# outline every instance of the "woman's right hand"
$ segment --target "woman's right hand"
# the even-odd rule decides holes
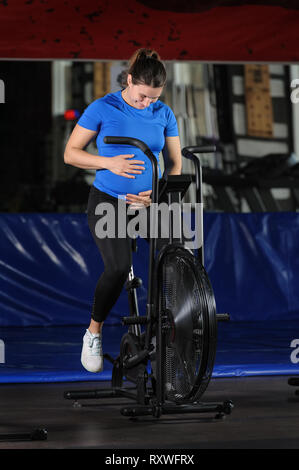
[[[135,178],[135,176],[127,173],[141,174],[146,167],[140,166],[146,162],[138,160],[132,160],[135,154],[126,154],[124,155],[118,155],[114,157],[107,157],[107,169],[113,173],[127,178]]]

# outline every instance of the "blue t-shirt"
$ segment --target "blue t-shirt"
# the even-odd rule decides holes
[[[78,121],[79,125],[87,129],[98,132],[96,140],[99,156],[111,157],[123,154],[134,154],[133,159],[144,161],[143,167],[145,167],[141,174],[134,174],[135,179],[127,178],[113,173],[106,169],[100,169],[96,171],[96,175],[93,185],[100,190],[114,197],[124,199],[127,193],[136,194],[142,191],[152,189],[152,165],[148,157],[138,148],[131,146],[123,145],[105,144],[102,139],[106,136],[134,137],[141,140],[148,146],[159,162],[159,155],[165,144],[165,136],[178,136],[178,129],[176,119],[171,109],[164,103],[159,100],[144,109],[137,109],[127,104],[122,97],[121,90],[108,94],[104,97],[96,100],[87,107]],[[159,178],[163,175],[159,166]]]

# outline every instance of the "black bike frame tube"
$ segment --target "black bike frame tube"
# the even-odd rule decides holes
[[[195,168],[196,195],[196,203],[202,203],[202,173],[200,157],[194,154],[197,153],[215,153],[217,147],[213,145],[207,146],[192,146],[186,147],[182,149],[182,154],[184,157],[193,161]]]
[[[184,157],[193,161],[195,168],[196,197],[196,203],[200,205],[201,232],[202,246],[198,250],[198,258],[204,267],[204,249],[203,226],[203,208],[202,185],[202,171],[200,158],[194,153],[215,153],[217,146],[211,145],[202,146],[192,146],[186,147],[182,149],[182,154]]]

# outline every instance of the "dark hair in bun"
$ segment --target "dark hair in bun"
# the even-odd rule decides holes
[[[142,48],[137,50],[129,60],[129,67],[125,78],[127,79],[128,74],[131,74],[133,84],[143,84],[155,88],[159,88],[164,86],[166,81],[166,71],[164,65],[161,61],[159,54],[155,51],[146,48]]]

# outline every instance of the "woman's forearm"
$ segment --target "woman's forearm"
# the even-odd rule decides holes
[[[84,150],[77,148],[71,147],[70,149],[66,148],[64,155],[64,163],[80,168],[85,169],[95,170],[100,169],[107,169],[109,164],[109,157],[105,157],[101,156],[93,155],[89,153]]]
[[[169,165],[169,167],[167,169],[167,174],[170,175],[181,175],[182,167],[181,163],[175,163],[177,164]]]

